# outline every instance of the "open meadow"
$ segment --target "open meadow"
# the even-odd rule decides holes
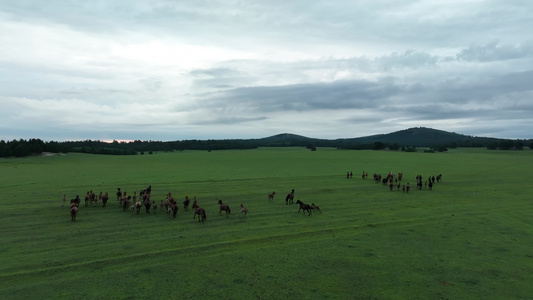
[[[0,159],[1,214],[0,223],[0,289],[3,299],[373,299],[531,299],[533,288],[533,187],[532,179],[533,151],[490,151],[483,149],[453,149],[443,153],[375,151],[355,151],[320,148],[314,152],[301,148],[261,148],[256,150],[159,152],[150,155],[118,156],[74,154],[8,159]],[[170,191],[180,205],[175,220],[159,210],[154,214],[123,212],[114,196],[117,188],[132,194],[145,188],[152,185],[151,197],[158,205]],[[82,198],[89,191],[110,193],[107,207],[80,204],[77,222],[71,222],[68,206],[60,207],[64,193],[69,200],[79,194]],[[410,193],[373,182],[373,173],[385,174],[403,172],[402,184],[411,183]],[[207,219],[204,224],[193,218],[193,208],[186,212],[181,204],[186,195],[197,198],[199,205],[207,210]],[[286,205],[284,197],[295,188],[295,200],[317,204],[323,212],[304,215],[296,204]],[[417,190],[415,176],[421,174],[425,178],[443,174],[443,180],[430,189]],[[219,198],[231,206],[231,216],[219,215]],[[240,203],[250,210],[246,217],[240,215]],[[273,202],[269,204],[268,193],[276,192]],[[367,179],[360,178],[363,171],[370,173]],[[345,178],[348,171],[353,171],[353,178]]]

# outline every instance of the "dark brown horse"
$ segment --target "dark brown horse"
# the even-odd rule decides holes
[[[143,204],[144,204],[147,215],[148,214],[150,213],[150,209],[152,205],[149,197],[146,197],[144,200]]]
[[[177,213],[179,208],[177,203],[175,201],[174,204],[173,202],[169,208],[169,219],[170,217],[170,212],[172,213],[172,217],[175,218],[176,218]]]
[[[103,195],[102,196],[102,207],[106,207],[107,202],[109,198],[108,192],[107,192]]]
[[[198,215],[199,217],[199,222],[205,222],[206,218],[206,213],[205,209],[202,208],[197,205],[197,203],[194,203],[192,207],[195,209],[195,215],[194,213],[193,219],[195,219],[195,216]]]
[[[219,214],[220,216],[222,211],[224,211],[225,212],[227,217],[229,217],[230,212],[231,214],[231,210],[229,206],[229,205],[223,203],[222,200],[219,200],[218,203],[220,207]]]
[[[190,201],[188,197],[189,196],[185,196],[185,200],[183,202],[185,212],[186,211],[188,211],[188,207],[190,203]]]
[[[298,199],[296,203],[300,205],[300,207],[298,212],[299,214],[300,210],[303,210],[305,216],[305,211],[307,211],[309,216],[310,216],[313,208],[312,209],[311,205],[303,203],[299,200]]]
[[[294,194],[295,192],[293,188],[291,192],[292,193],[289,193],[286,197],[286,205],[294,203]]]
[[[127,196],[123,201],[121,198],[122,204],[123,211],[127,211],[129,209],[131,196]]]

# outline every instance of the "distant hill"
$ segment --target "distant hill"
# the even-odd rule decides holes
[[[169,142],[153,141],[114,142],[110,143],[89,140],[60,142],[44,142],[39,139],[4,141],[0,141],[0,157],[22,157],[32,155],[38,155],[43,152],[59,153],[74,152],[111,155],[134,155],[146,153],[150,154],[157,151],[207,150],[250,149],[261,147],[305,147],[314,151],[318,147],[329,147],[358,150],[367,149],[379,150],[383,149],[411,151],[416,151],[416,147],[428,147],[433,149],[429,151],[445,151],[449,148],[462,147],[485,147],[491,150],[521,150],[525,147],[533,148],[533,140],[513,140],[471,136],[423,127],[416,127],[386,134],[382,134],[356,138],[349,138],[329,140],[312,138],[294,134],[285,133],[258,139],[195,140],[167,141]]]
[[[350,139],[341,139],[350,144],[372,144],[376,142],[380,142],[390,144],[396,143],[403,146],[426,147],[432,147],[438,145],[454,143],[458,145],[467,146],[469,147],[476,146],[482,147],[487,145],[487,143],[500,141],[498,140],[500,139],[480,137],[476,137],[423,127],[416,127],[390,133]]]
[[[379,142],[390,145],[397,143],[399,146],[422,147],[433,147],[439,145],[449,145],[469,147],[483,147],[492,142],[498,142],[501,140],[494,138],[476,137],[423,127],[416,127],[385,134],[381,134],[355,138],[345,138],[332,140],[311,138],[293,134],[285,133],[255,140],[260,146],[306,146],[310,144],[320,147],[360,148],[368,148],[375,143]]]
[[[280,134],[255,140],[260,146],[265,147],[272,147],[295,146],[305,146],[309,144],[314,144],[323,142],[327,142],[329,140],[324,140],[312,138],[294,134],[284,133]]]

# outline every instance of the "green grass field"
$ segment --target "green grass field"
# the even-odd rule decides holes
[[[2,299],[365,299],[531,299],[533,292],[533,205],[531,174],[533,151],[491,151],[480,149],[454,149],[444,153],[415,153],[376,151],[347,151],[320,148],[315,152],[297,148],[263,148],[238,151],[190,151],[132,156],[100,156],[75,154],[0,160],[1,197],[0,290]],[[207,210],[207,222],[193,221],[193,211],[185,212],[181,206],[177,218],[171,220],[163,211],[148,215],[143,211],[138,215],[122,211],[113,195],[118,187],[130,194],[152,185],[152,199],[159,203],[169,191],[181,205],[185,195],[197,197],[199,205]],[[68,208],[59,206],[64,193],[69,199],[78,194],[83,197],[88,190],[110,192],[108,208],[80,206],[77,222],[71,222]],[[411,192],[404,193],[373,182],[372,173],[386,174],[391,171],[404,173],[403,183],[411,182]],[[298,213],[298,205],[285,205],[284,197],[295,188],[295,199],[319,205],[323,213],[308,216]],[[415,176],[421,173],[425,177],[441,174],[444,179],[431,190],[416,190]],[[218,215],[218,198],[231,205],[232,213],[229,218]],[[241,218],[239,207],[242,202],[251,212]],[[268,194],[277,191],[273,203],[268,203]],[[346,179],[346,171],[354,171],[353,179]],[[359,174],[369,172],[369,179],[363,180]]]

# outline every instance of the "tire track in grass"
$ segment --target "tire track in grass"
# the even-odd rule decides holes
[[[388,227],[409,224],[424,224],[431,223],[450,218],[448,215],[436,217],[437,216],[399,220],[393,220],[384,222],[374,223],[357,224],[328,228],[287,233],[288,234],[270,235],[255,238],[251,238],[208,244],[153,251],[148,251],[136,254],[85,261],[58,266],[54,266],[36,269],[13,272],[7,272],[0,275],[0,280],[4,282],[15,282],[18,277],[47,274],[86,267],[97,267],[102,264],[107,265],[118,264],[122,265],[133,262],[137,262],[140,259],[152,259],[162,255],[166,255],[170,254],[175,255],[191,253],[200,253],[204,256],[218,255],[233,247],[238,247],[242,245],[249,247],[253,245],[258,248],[277,247],[280,242],[287,243],[298,243],[303,239],[308,240],[308,236],[313,236],[313,240],[318,240],[331,239],[331,234],[338,234],[351,231],[355,232],[358,230],[362,233],[366,230],[372,230],[388,228]]]

